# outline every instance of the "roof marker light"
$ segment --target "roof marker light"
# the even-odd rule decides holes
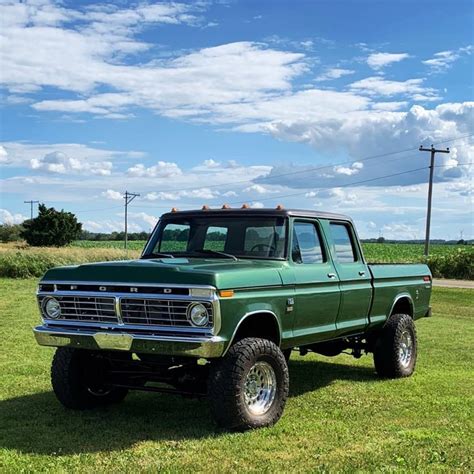
[[[174,206],[171,210],[171,212],[176,213],[174,212],[178,212],[178,209],[175,207]]]
[[[230,205],[226,204],[225,203],[222,207],[222,209],[230,209],[231,208]]]
[[[280,204],[279,203],[276,207],[276,210],[283,210],[284,208],[284,206]]]
[[[241,206],[241,209],[248,209],[250,208],[249,204],[245,203]]]
[[[203,211],[206,211],[210,209],[208,205],[203,205],[202,208]]]

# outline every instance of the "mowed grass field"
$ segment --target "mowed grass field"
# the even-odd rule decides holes
[[[2,348],[0,355],[0,472],[135,472],[139,471],[194,472],[315,472],[394,471],[417,472],[437,471],[454,472],[473,472],[474,354],[474,291],[435,288],[432,301],[434,316],[417,322],[419,349],[417,368],[414,377],[398,380],[380,380],[375,376],[371,357],[365,356],[358,360],[342,355],[335,358],[292,355],[289,365],[291,384],[290,395],[283,418],[275,427],[244,433],[228,433],[220,431],[212,423],[206,402],[150,393],[132,393],[121,405],[84,412],[67,411],[59,404],[50,390],[49,371],[53,349],[37,347],[31,332],[38,319],[34,295],[36,280],[0,279],[0,329]]]

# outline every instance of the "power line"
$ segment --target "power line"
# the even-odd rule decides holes
[[[421,144],[418,151],[426,152],[430,152],[431,156],[429,170],[430,168],[429,179],[428,199],[427,206],[427,211],[426,228],[425,239],[424,254],[428,257],[429,251],[430,232],[431,218],[432,197],[433,183],[435,155],[435,153],[444,153],[449,154],[450,152],[449,147],[445,150],[435,148],[433,144],[430,148],[424,148]]]
[[[207,185],[206,188],[212,188],[221,187],[239,184],[251,183],[255,182],[255,179],[264,180],[278,178],[298,174],[307,173],[349,164],[353,164],[359,162],[363,162],[392,155],[404,153],[412,151],[418,151],[418,147],[403,149],[404,150],[393,151],[381,154],[373,155],[363,158],[352,160],[347,160],[342,162],[334,163],[317,167],[306,168],[303,170],[294,171],[275,175],[258,177],[250,180],[241,180],[218,184],[212,185]],[[434,143],[434,145],[451,142],[472,136],[474,135],[473,133],[451,138]],[[196,186],[183,188],[179,190],[173,189],[174,192],[195,190]],[[163,191],[169,191],[168,189]]]

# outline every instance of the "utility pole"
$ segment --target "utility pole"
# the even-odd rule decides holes
[[[125,232],[124,247],[127,252],[128,236],[128,205],[137,197],[141,195],[137,193],[130,193],[126,191],[124,196],[123,196],[125,200]]]
[[[428,198],[427,209],[426,232],[425,236],[425,240],[424,255],[429,256],[430,235],[431,215],[432,199],[433,181],[434,169],[435,153],[450,153],[449,147],[445,149],[447,150],[435,149],[433,145],[431,145],[431,148],[424,148],[421,144],[418,151],[430,152],[431,154],[430,166]]]
[[[25,204],[30,204],[30,218],[33,219],[33,206],[35,203],[39,203],[39,201],[35,200],[31,200],[29,201],[24,201]]]

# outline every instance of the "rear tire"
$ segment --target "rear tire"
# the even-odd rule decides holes
[[[51,373],[52,386],[57,399],[67,408],[82,410],[98,406],[121,402],[126,396],[129,390],[122,388],[116,388],[104,385],[103,377],[109,368],[109,362],[104,358],[95,357],[95,353],[85,350],[70,348],[58,348],[55,353],[52,364]]]
[[[374,363],[376,371],[379,376],[389,378],[398,378],[411,376],[415,369],[417,354],[417,344],[416,329],[412,318],[406,314],[394,314],[388,319],[375,342],[374,353]]]
[[[279,420],[283,412],[288,395],[289,387],[289,376],[287,364],[284,356],[280,349],[271,341],[258,338],[245,338],[234,344],[222,360],[216,362],[211,366],[208,385],[208,393],[212,415],[219,426],[239,431],[270,426]]]

